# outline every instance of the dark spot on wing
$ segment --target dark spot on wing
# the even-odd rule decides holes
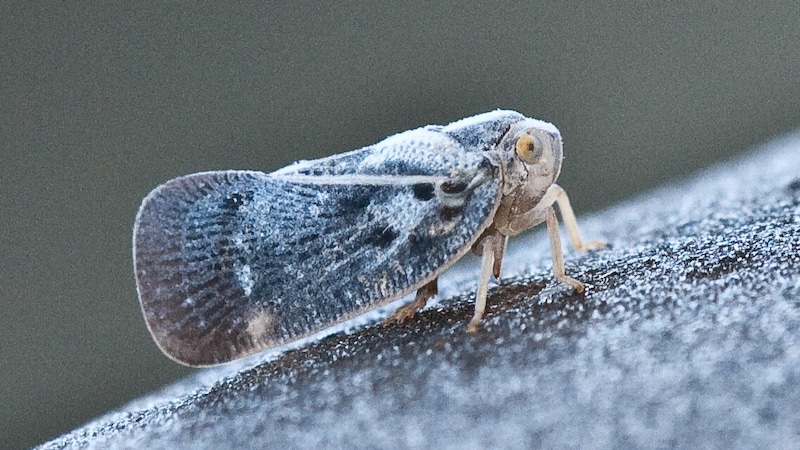
[[[469,184],[465,181],[450,180],[443,182],[440,186],[441,191],[446,194],[457,194],[465,191]]]
[[[221,205],[223,209],[231,211],[235,211],[250,202],[253,198],[253,192],[249,191],[242,192],[235,192],[228,195],[223,201]]]
[[[409,249],[409,253],[412,255],[421,255],[426,253],[431,249],[425,245],[427,241],[425,239],[415,232],[410,232],[407,238]]]
[[[439,212],[440,218],[445,221],[449,221],[453,220],[457,217],[462,214],[464,208],[460,207],[442,207]]]
[[[427,201],[433,198],[434,194],[434,188],[433,184],[429,183],[419,183],[412,186],[414,197],[418,199],[423,201]]]
[[[369,206],[375,194],[375,187],[371,186],[362,186],[358,187],[354,187],[347,191],[343,191],[346,193],[338,200],[340,210],[342,214],[353,213],[358,213]]]
[[[301,248],[313,241],[320,239],[320,234],[316,233],[310,233],[298,239],[295,243],[297,246]]]
[[[389,246],[397,237],[397,232],[390,227],[379,227],[371,232],[367,239],[368,243],[374,246],[381,248],[385,248]]]

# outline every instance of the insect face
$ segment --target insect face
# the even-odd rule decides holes
[[[511,174],[523,178],[528,183],[534,182],[542,193],[551,184],[555,182],[560,172],[562,157],[562,147],[560,133],[552,132],[539,128],[525,128],[507,137],[508,141],[509,152],[513,154],[510,170],[519,173]]]

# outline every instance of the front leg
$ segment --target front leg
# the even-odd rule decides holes
[[[555,277],[562,282],[572,287],[579,293],[585,291],[582,283],[566,275],[558,223],[553,205],[557,204],[560,210],[563,221],[573,247],[579,250],[599,249],[605,245],[599,241],[584,242],[581,238],[577,222],[568,197],[564,189],[556,184],[552,184],[537,205],[525,214],[514,217],[507,226],[509,233],[515,234],[531,228],[544,220],[547,225],[550,242],[554,273]]]
[[[604,247],[604,243],[600,241],[583,242],[581,238],[576,218],[567,195],[563,188],[556,184],[552,184],[548,189],[536,209],[543,207],[548,207],[557,202],[566,229],[570,238],[571,243],[575,249],[584,251],[594,249],[600,249]]]
[[[579,281],[566,275],[558,224],[554,209],[550,205],[546,212],[546,220],[550,241],[554,274],[557,279],[566,284],[573,287],[578,293],[582,293],[585,289],[583,284]]]

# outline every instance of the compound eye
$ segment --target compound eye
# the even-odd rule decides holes
[[[522,160],[524,162],[528,164],[534,164],[541,158],[544,148],[544,144],[542,140],[539,136],[527,134],[525,134],[516,141],[516,153]]]

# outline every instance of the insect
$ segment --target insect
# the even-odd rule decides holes
[[[176,178],[154,189],[144,200],[136,218],[133,240],[134,266],[140,303],[149,330],[163,353],[180,363],[193,366],[217,365],[295,340],[416,291],[414,302],[399,308],[387,322],[401,322],[413,316],[437,291],[437,277],[470,250],[483,257],[470,331],[477,330],[485,310],[490,276],[498,277],[507,239],[545,221],[549,231],[555,278],[581,292],[584,284],[566,275],[554,206],[558,205],[573,246],[581,250],[602,247],[600,242],[583,242],[566,193],[555,182],[562,164],[562,145],[559,130],[550,123],[526,117],[514,111],[496,110],[440,126],[429,126],[393,135],[372,146],[316,160],[300,161],[272,173],[233,170],[204,172]]]

